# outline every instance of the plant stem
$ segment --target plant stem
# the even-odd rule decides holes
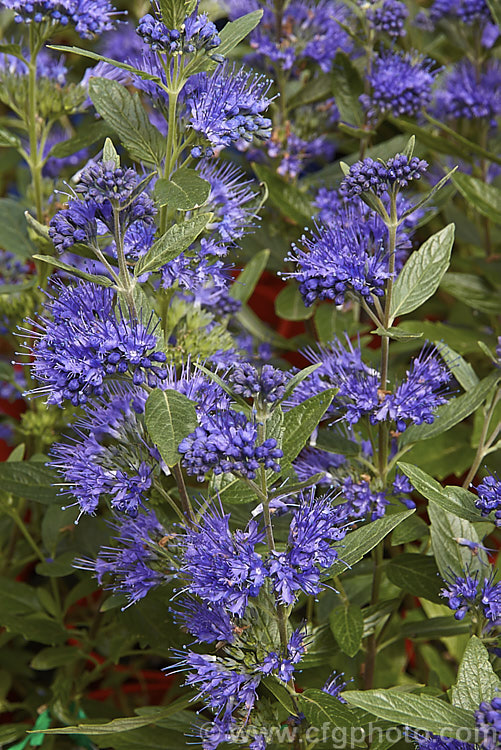
[[[179,58],[175,56],[173,66],[174,66],[173,73],[170,83],[169,90],[168,128],[163,174],[163,179],[169,179],[171,175],[174,165],[174,153],[177,143],[177,102],[180,91],[178,78],[179,68]],[[161,235],[165,233],[167,226],[168,206],[166,205],[160,209],[160,229]]]
[[[371,605],[378,604],[382,574],[383,552],[383,545],[381,542],[373,551],[373,559],[374,571],[371,598]],[[375,631],[369,638],[368,643],[368,653],[365,665],[364,682],[365,689],[371,689],[373,685],[377,650],[377,639]]]
[[[31,173],[35,205],[36,215],[37,220],[42,222],[43,218],[42,193],[42,183],[41,174],[42,164],[40,159],[38,138],[37,117],[37,72],[36,68],[39,49],[35,39],[35,24],[29,24],[29,33],[30,59],[28,63],[28,101],[27,124],[30,144],[29,165]]]
[[[113,205],[114,225],[114,236],[119,269],[119,273],[120,291],[124,294],[131,316],[137,317],[133,291],[134,291],[134,283],[132,283],[125,256],[122,229],[120,221],[120,209],[118,205]]]
[[[194,515],[190,499],[186,487],[182,471],[178,463],[175,466],[171,467],[172,473],[175,479],[179,491],[183,513],[188,526],[193,527],[195,524]]]
[[[490,446],[486,444],[490,423],[496,406],[501,398],[501,390],[499,390],[494,397],[490,406],[486,413],[475,457],[472,465],[463,483],[463,488],[468,488],[475,477],[480,465],[486,454],[486,450]]]

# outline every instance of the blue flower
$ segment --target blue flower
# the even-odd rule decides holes
[[[187,85],[186,104],[189,123],[195,132],[203,136],[215,147],[219,148],[241,143],[250,143],[254,137],[265,140],[271,136],[271,120],[263,116],[272,101],[267,96],[271,81],[262,76],[224,64],[211,75],[202,73],[192,77]]]
[[[174,611],[175,620],[190,633],[195,636],[199,643],[204,642],[208,643],[221,642],[232,643],[234,639],[234,631],[230,616],[222,606],[218,604],[201,603],[192,598],[184,598]]]
[[[169,562],[169,557],[162,540],[166,538],[166,529],[159,521],[154,512],[150,510],[148,513],[143,513],[132,519],[126,516],[116,516],[111,526],[118,535],[114,538],[118,545],[113,547],[102,546],[96,560],[81,558],[74,561],[74,567],[93,571],[100,585],[110,576],[112,582],[107,586],[116,594],[123,594],[127,596],[130,605],[136,603],[146,596],[149,591],[172,578],[171,564]]]
[[[417,743],[418,750],[476,750],[477,746],[473,744],[468,743],[458,740],[434,735],[430,733],[425,736],[415,734],[414,737]]]
[[[470,25],[477,21],[488,21],[492,19],[487,2],[484,0],[435,0],[430,8],[430,17],[434,24],[444,18],[456,19],[466,24]]]
[[[390,38],[395,39],[406,34],[405,27],[405,21],[408,16],[408,10],[404,3],[399,0],[385,0],[382,4],[375,8],[370,8],[367,12],[367,17],[371,26],[378,32],[386,32]]]
[[[259,372],[254,366],[249,363],[243,363],[235,366],[228,375],[228,379],[232,386],[232,392],[247,399],[256,398],[264,404],[273,404],[282,399],[285,393],[285,387],[288,377],[286,373],[277,369],[270,365],[264,365]]]
[[[206,228],[214,231],[224,243],[231,243],[241,238],[250,226],[255,218],[255,212],[252,205],[256,198],[256,193],[249,188],[253,184],[252,180],[245,180],[245,173],[230,163],[221,163],[202,160],[196,168],[202,178],[210,183],[210,193],[205,209],[214,213],[213,223]]]
[[[403,432],[409,422],[418,425],[424,422],[430,424],[434,421],[436,409],[448,401],[444,394],[445,390],[452,377],[451,373],[441,358],[437,350],[425,346],[417,357],[413,360],[410,369],[406,372],[407,378],[396,389],[394,393],[386,394],[383,399],[380,406],[372,417],[373,423],[389,419],[394,420],[398,431]]]
[[[309,447],[302,450],[298,457],[293,463],[293,467],[300,482],[306,481],[318,473],[324,473],[323,479],[319,480],[319,484],[325,483],[332,486],[338,479],[333,472],[343,466],[346,462],[346,458],[340,454],[336,454],[321,450],[311,447]]]
[[[53,445],[50,452],[51,460],[50,464],[64,479],[61,494],[76,498],[81,512],[93,514],[103,499],[108,500],[112,508],[134,517],[147,499],[152,482],[155,461],[160,462],[158,451],[149,440],[142,420],[138,415],[144,408],[146,394],[139,390],[133,390],[114,384],[113,388],[109,387],[104,398],[97,398],[85,407],[85,415],[74,423],[75,437]]]
[[[352,165],[341,184],[340,189],[341,195],[347,198],[358,196],[365,192],[373,192],[381,197],[390,190],[398,188],[406,188],[410,181],[420,179],[428,166],[427,162],[416,157],[410,158],[403,154],[397,154],[385,163],[381,161],[375,161],[369,157]]]
[[[475,502],[476,507],[480,510],[483,516],[488,516],[491,512],[495,511],[495,520],[496,526],[501,526],[501,481],[491,475],[484,478],[482,482],[477,487],[478,497]]]
[[[220,514],[215,511],[205,514],[199,525],[192,529],[187,529],[184,545],[183,569],[188,578],[188,589],[190,593],[198,596],[206,602],[223,607],[229,612],[239,616],[244,614],[249,598],[257,596],[264,582],[266,573],[261,555],[256,552],[256,546],[262,542],[265,533],[260,532],[255,521],[251,521],[246,531],[238,530],[232,533],[229,528],[229,515]]]
[[[415,117],[430,103],[432,96],[432,87],[437,71],[432,70],[433,62],[415,54],[388,51],[382,53],[375,58],[372,68],[367,76],[370,87],[370,93],[361,95],[360,100],[366,111],[370,121],[376,121],[381,117],[390,114],[396,117],[406,116]]]
[[[40,387],[30,392],[31,395],[47,395],[47,403],[61,405],[64,400],[69,400],[76,406],[85,403],[91,395],[102,395],[104,382],[111,375],[128,373],[136,386],[145,382],[155,388],[166,376],[165,370],[159,365],[165,361],[167,355],[157,350],[157,340],[149,325],[115,312],[115,293],[110,289],[86,282],[81,282],[75,286],[65,286],[61,283],[53,283],[59,294],[58,298],[47,294],[46,310],[51,317],[40,317],[31,323],[34,330],[27,332],[35,338],[35,343],[28,348],[33,358],[31,365],[32,377],[41,383]]]
[[[117,12],[108,0],[2,0],[3,7],[13,10],[16,14],[15,22],[40,23],[47,21],[56,26],[62,26],[73,25],[78,34],[84,38],[90,38],[113,28],[113,18]]]
[[[484,118],[495,127],[497,117],[501,112],[501,62],[497,60],[489,60],[479,71],[475,65],[468,60],[463,60],[456,65],[444,76],[436,93],[435,112],[436,116],[449,118],[475,120]]]
[[[216,26],[208,18],[206,14],[197,15],[196,11],[186,18],[179,29],[168,29],[164,23],[154,15],[148,13],[140,19],[137,29],[137,33],[152,50],[166,52],[173,54],[194,53],[202,49],[208,51],[217,48],[221,42]],[[217,60],[223,59],[218,56]]]
[[[475,721],[480,734],[480,746],[486,750],[498,750],[501,742],[501,697],[494,697],[490,702],[484,701],[480,704],[479,708],[475,713]]]
[[[261,464],[266,469],[271,469],[276,472],[281,471],[277,460],[284,454],[277,447],[277,441],[273,438],[266,439],[260,446],[257,441],[258,435],[256,424],[247,420],[243,413],[237,413],[229,408],[215,413],[202,415],[199,427],[179,444],[179,452],[183,455],[182,462],[188,473],[197,476],[198,481],[204,481],[207,473],[212,470],[214,474],[231,473],[254,479]]]
[[[316,497],[314,488],[306,492],[300,492],[297,501],[297,507],[293,507],[287,546],[284,552],[277,550],[272,552],[268,561],[268,571],[280,600],[287,606],[295,601],[298,590],[307,594],[316,595],[321,591],[321,573],[332,566],[338,557],[338,551],[334,544],[342,540],[346,534],[345,520],[338,506],[334,506],[331,495]]]
[[[487,621],[487,630],[501,626],[501,582],[494,583],[494,573],[480,581],[480,576],[478,571],[471,575],[468,571],[464,577],[453,575],[448,582],[448,588],[441,589],[441,595],[448,600],[448,606],[455,611],[455,619],[462,620],[471,610],[480,612]]]
[[[286,133],[285,142],[282,142],[275,131],[268,143],[268,155],[272,158],[281,158],[280,162],[276,169],[278,174],[295,178],[303,171],[306,166],[311,166],[311,162],[317,159],[331,160],[335,151],[334,145],[324,136],[319,136],[308,141],[291,132]]]
[[[340,694],[347,686],[347,682],[344,681],[344,674],[342,673],[333,672],[324,685],[322,691],[338,699],[342,703],[346,703],[346,701]]]
[[[284,682],[289,682],[294,675],[295,665],[299,663],[306,650],[305,641],[305,633],[300,629],[296,629],[291,635],[287,645],[285,654],[280,654],[276,652],[268,652],[261,663],[257,665],[257,671],[267,675],[276,673],[277,677]]]
[[[298,267],[298,271],[282,274],[286,278],[296,278],[299,283],[299,289],[306,306],[310,306],[317,300],[332,299],[337,304],[342,304],[348,292],[360,295],[371,303],[372,296],[383,296],[386,282],[390,275],[388,269],[388,257],[382,244],[372,243],[370,234],[366,232],[364,225],[352,223],[346,226],[335,224],[317,225],[310,237],[303,235],[301,239],[302,247],[294,244],[286,259],[295,263]]]
[[[366,518],[370,513],[370,519],[375,520],[384,516],[389,500],[384,492],[375,492],[371,490],[370,484],[367,480],[355,481],[350,477],[347,477],[342,484],[341,495],[346,498],[347,503],[340,506],[340,510],[345,511],[348,518],[355,520]]]

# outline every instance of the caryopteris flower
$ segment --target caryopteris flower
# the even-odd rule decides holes
[[[491,475],[484,478],[482,482],[477,487],[478,498],[475,502],[476,507],[480,510],[483,516],[487,516],[494,511],[495,521],[496,525],[501,527],[501,481]]]
[[[416,157],[410,158],[403,154],[397,154],[386,162],[376,161],[369,157],[352,165],[341,184],[340,191],[344,197],[351,198],[370,191],[378,195],[383,195],[389,190],[395,187],[400,188],[406,188],[412,180],[419,180],[428,167],[428,163]]]
[[[223,607],[229,612],[239,616],[244,614],[249,598],[257,596],[265,579],[266,572],[261,555],[256,550],[256,546],[264,539],[264,533],[259,531],[255,521],[251,521],[246,531],[237,530],[233,533],[229,527],[230,514],[222,514],[214,511],[205,514],[199,525],[191,530],[187,528],[183,562],[183,569],[188,578],[188,590],[206,602]]]
[[[447,581],[448,587],[443,589],[440,593],[444,598],[448,599],[448,606],[455,611],[455,618],[462,621],[468,612],[480,613],[487,620],[487,629],[501,626],[501,581],[494,583],[494,572],[488,577],[484,576],[482,582],[478,571],[471,575],[467,571],[464,577],[456,576]]]
[[[196,11],[186,18],[179,29],[168,29],[164,23],[153,14],[147,14],[140,19],[137,29],[137,33],[152,50],[167,52],[171,54],[180,54],[193,53],[202,49],[209,51],[218,47],[221,42],[216,26],[208,18],[206,14],[198,15]]]
[[[486,0],[435,0],[430,8],[430,18],[435,23],[443,19],[458,20],[465,24],[471,25],[476,21],[489,21],[492,17]]]
[[[100,586],[109,578],[111,581],[106,587],[111,589],[114,593],[126,595],[130,605],[140,601],[152,589],[171,579],[172,571],[164,541],[168,535],[166,529],[159,521],[155,513],[151,510],[146,513],[139,514],[133,519],[126,516],[116,516],[112,528],[118,535],[114,538],[118,546],[102,546],[96,560],[82,558],[75,560],[75,567],[93,571]]]
[[[102,500],[107,500],[112,508],[135,517],[148,498],[148,493],[151,486],[155,462],[160,464],[160,457],[157,450],[147,437],[143,423],[137,414],[144,409],[146,394],[137,389],[132,390],[116,385],[108,388],[105,398],[93,400],[85,409],[85,416],[77,420],[74,426],[75,437],[69,438],[64,442],[55,443],[51,450],[51,465],[64,478],[61,493],[76,499],[82,513],[94,513]]]
[[[212,222],[207,228],[219,236],[224,243],[231,243],[242,237],[252,224],[255,217],[255,212],[253,205],[256,199],[256,194],[251,188],[252,180],[248,180],[242,171],[230,163],[222,163],[206,161],[201,161],[197,167],[200,176],[209,182],[211,187],[209,197],[204,210],[211,211],[214,215]]]
[[[264,365],[259,372],[254,366],[249,363],[243,363],[236,366],[229,374],[228,379],[231,384],[233,393],[248,399],[253,398],[258,398],[262,403],[273,404],[282,399],[285,393],[285,385],[288,379],[286,373],[277,369],[270,365]]]
[[[114,24],[113,19],[117,12],[108,0],[1,0],[0,6],[13,10],[16,14],[15,18],[16,22],[35,23],[40,24],[47,21],[53,26],[63,26],[72,25],[80,36],[84,38],[89,38],[112,29]]]
[[[270,104],[271,100],[267,95],[271,82],[263,76],[223,64],[211,75],[203,73],[193,77],[188,85],[190,89],[186,99],[189,124],[195,132],[204,137],[216,148],[242,143],[250,143],[254,137],[265,140],[271,136],[271,120],[264,115]]]
[[[425,107],[430,103],[432,96],[432,86],[437,72],[432,70],[433,62],[425,59],[420,56],[395,52],[384,52],[375,58],[371,71],[368,75],[370,94],[363,94],[360,98],[370,120],[374,121],[388,114],[398,117],[403,116],[414,117]]]
[[[408,15],[408,10],[405,4],[399,0],[383,0],[382,4],[378,4],[375,8],[370,8],[367,12],[367,17],[371,26],[378,32],[385,32],[390,38],[395,39],[405,35],[405,21]]]
[[[136,386],[146,382],[153,388],[165,378],[165,370],[159,365],[166,361],[166,355],[157,349],[157,338],[148,325],[148,321],[141,322],[117,311],[114,291],[94,284],[81,282],[75,286],[53,285],[60,292],[58,297],[47,295],[46,309],[49,317],[41,316],[31,323],[34,330],[29,332],[36,340],[29,350],[33,358],[31,366],[33,378],[41,383],[40,387],[31,392],[32,395],[47,395],[47,403],[61,405],[65,399],[76,405],[84,404],[91,395],[102,395],[105,378],[115,374],[128,375]]]
[[[490,60],[479,70],[470,60],[462,60],[449,72],[442,79],[436,93],[435,109],[437,116],[458,119],[462,118],[473,121],[483,118],[494,126],[496,119],[501,113],[501,64],[499,60]]]
[[[282,654],[275,652],[271,652],[267,653],[262,663],[256,668],[265,675],[272,674],[276,674],[278,678],[284,682],[288,682],[293,676],[296,664],[299,663],[306,650],[305,641],[306,634],[297,628],[292,634],[287,644],[286,653]]]
[[[317,300],[332,299],[338,304],[343,304],[347,291],[359,295],[371,302],[373,296],[383,296],[386,282],[389,277],[388,258],[383,244],[373,245],[363,225],[352,224],[348,226],[330,224],[328,225],[316,225],[310,236],[304,235],[300,238],[302,247],[295,244],[286,259],[295,263],[298,267],[298,271],[282,274],[286,278],[296,278],[299,283],[299,289],[306,306],[310,306]]]
[[[498,696],[493,698],[490,702],[484,701],[480,704],[479,708],[475,713],[475,721],[480,734],[480,746],[486,750],[498,750],[501,743],[501,697]]]
[[[195,636],[198,642],[212,643],[219,642],[233,643],[234,637],[234,631],[230,616],[223,606],[214,603],[200,602],[193,598],[184,598],[179,604],[174,611],[176,621],[191,634]]]

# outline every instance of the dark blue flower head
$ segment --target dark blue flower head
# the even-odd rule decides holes
[[[342,703],[346,703],[346,701],[340,694],[347,687],[347,683],[344,679],[344,674],[342,673],[333,672],[324,685],[322,691],[338,699]]]
[[[220,604],[200,602],[193,598],[184,598],[174,611],[175,621],[194,636],[199,643],[210,643],[221,642],[232,643],[234,639],[234,631],[231,619],[227,611]]]
[[[436,114],[442,117],[458,119],[476,120],[484,118],[495,127],[497,118],[501,113],[501,62],[497,60],[490,60],[479,70],[470,60],[463,60],[457,64],[442,79],[436,93],[435,108]]]
[[[451,575],[447,588],[442,589],[441,595],[448,600],[448,606],[455,611],[455,618],[461,620],[471,611],[480,612],[487,621],[487,629],[501,626],[501,582],[494,583],[494,573],[484,578],[482,583],[478,571],[471,574],[467,571],[464,577]]]
[[[201,161],[197,167],[200,176],[209,182],[211,187],[209,197],[205,209],[211,211],[214,215],[212,222],[207,228],[214,231],[221,239],[223,243],[232,243],[241,238],[249,228],[255,218],[255,211],[253,207],[257,194],[251,189],[252,181],[245,178],[245,173],[230,163],[222,163],[207,161]]]
[[[484,701],[480,704],[479,708],[475,713],[475,721],[480,734],[480,745],[485,750],[498,750],[501,745],[501,697],[494,697],[490,702]]]
[[[102,395],[105,378],[115,374],[128,374],[136,386],[145,382],[153,388],[166,377],[165,369],[159,365],[166,360],[165,354],[157,350],[157,339],[148,324],[116,313],[114,291],[85,281],[75,286],[65,286],[59,283],[53,285],[59,293],[58,298],[47,294],[46,311],[52,317],[43,317],[31,322],[34,330],[29,332],[35,339],[35,343],[29,349],[33,358],[31,366],[33,378],[42,384],[31,395],[47,395],[47,403],[61,405],[66,399],[77,405],[85,403],[91,395]]]
[[[268,562],[268,571],[280,600],[285,604],[290,605],[295,601],[298,590],[310,595],[317,595],[322,590],[321,579],[322,572],[331,567],[338,557],[338,551],[334,545],[343,539],[346,534],[345,518],[338,506],[334,505],[332,496],[315,497],[315,488],[308,491],[300,492],[297,501],[297,505],[293,506],[287,547],[285,551],[273,551]]]
[[[278,136],[278,132],[274,131],[271,139],[268,143],[267,151],[269,156],[274,159],[276,158],[281,160],[276,169],[278,174],[295,178],[307,167],[319,160],[331,160],[335,151],[333,144],[324,136],[318,136],[309,140],[301,138],[288,129],[283,139]]]
[[[271,83],[265,77],[225,63],[210,75],[202,73],[192,77],[187,86],[186,102],[188,122],[195,132],[204,137],[216,148],[250,143],[254,137],[266,140],[271,134],[271,120],[263,116],[272,101],[267,95]]]
[[[376,161],[369,157],[352,165],[341,184],[340,191],[341,195],[347,198],[352,198],[369,191],[381,196],[393,189],[406,188],[412,180],[420,179],[428,166],[427,162],[416,157],[409,157],[403,154],[397,154],[385,163],[381,161]]]
[[[180,443],[179,450],[183,457],[181,462],[189,474],[196,475],[199,481],[204,481],[207,473],[212,470],[213,474],[231,473],[254,479],[260,466],[278,472],[280,467],[277,461],[283,456],[283,452],[277,448],[277,441],[273,438],[266,439],[262,444],[258,444],[258,433],[256,424],[247,420],[243,413],[238,413],[230,409],[226,409],[200,416],[200,426]]]
[[[484,478],[477,488],[478,497],[475,503],[476,507],[480,510],[483,516],[487,516],[494,511],[496,525],[501,527],[501,481],[491,475]]]
[[[430,18],[435,23],[443,19],[456,20],[469,25],[479,21],[482,22],[490,21],[492,17],[486,0],[434,0],[430,8]]]
[[[16,13],[15,22],[36,23],[48,22],[54,26],[62,26],[73,25],[78,34],[84,38],[90,38],[113,28],[113,18],[117,12],[108,0],[1,0],[1,5],[5,8],[11,9]]]
[[[137,29],[137,34],[155,51],[167,52],[171,54],[178,54],[194,53],[202,49],[208,52],[218,47],[221,42],[216,26],[209,20],[206,14],[198,15],[196,10],[190,16],[186,17],[180,29],[170,29],[154,14],[147,14],[140,19]]]
[[[264,365],[259,372],[254,366],[249,363],[237,364],[229,373],[228,378],[234,393],[248,399],[257,399],[264,404],[273,404],[282,399],[285,393],[285,385],[288,378],[286,373],[277,369],[270,365]]]
[[[167,530],[158,520],[154,512],[151,510],[147,513],[143,513],[132,519],[126,516],[115,516],[115,521],[111,526],[118,535],[114,538],[118,545],[111,547],[107,546],[101,547],[97,560],[85,559],[77,559],[74,563],[75,567],[93,571],[100,586],[106,578],[111,577],[111,583],[106,586],[116,594],[123,594],[127,596],[130,606],[145,597],[149,591],[172,578],[172,568],[164,541],[167,536]]]
[[[418,750],[476,750],[477,746],[473,744],[468,743],[455,739],[439,736],[430,733],[425,736],[413,734],[413,737],[416,741]]]
[[[408,10],[405,4],[399,0],[383,0],[382,4],[378,4],[376,7],[368,9],[367,14],[368,21],[375,31],[387,33],[390,38],[394,39],[406,35],[405,26],[405,21],[408,16]]]
[[[161,463],[159,454],[147,436],[142,419],[138,415],[144,408],[146,393],[137,389],[132,390],[115,384],[108,388],[104,398],[95,398],[85,409],[85,415],[74,423],[75,437],[53,445],[51,452],[51,465],[64,479],[61,494],[75,498],[83,513],[94,513],[102,500],[107,500],[112,507],[122,513],[135,517],[148,498],[155,466]]]
[[[296,278],[299,283],[299,289],[306,306],[310,306],[317,300],[332,299],[337,304],[342,304],[348,292],[359,295],[371,302],[373,296],[382,296],[389,276],[387,255],[383,244],[374,243],[368,226],[354,223],[347,226],[338,224],[316,225],[315,230],[310,233],[310,237],[303,235],[301,239],[302,247],[294,244],[286,259],[295,263],[298,267],[298,271],[282,274],[286,278]]]
[[[249,597],[257,596],[265,579],[266,571],[260,554],[256,550],[256,546],[264,539],[264,533],[260,532],[255,521],[251,521],[246,531],[237,530],[233,533],[229,527],[229,514],[225,515],[215,510],[204,515],[198,526],[187,530],[184,545],[183,569],[188,579],[188,589],[190,593],[198,596],[206,602],[224,607],[228,612],[241,616],[245,613]]]
[[[433,71],[433,62],[415,54],[386,51],[376,57],[368,77],[370,85],[370,93],[361,95],[360,100],[367,112],[370,121],[376,121],[381,117],[390,114],[396,117],[404,116],[415,117],[430,103],[432,96],[432,87],[437,71]]]
[[[286,683],[290,681],[294,674],[295,665],[300,662],[302,657],[306,650],[306,643],[305,645],[306,634],[300,629],[296,629],[292,634],[287,644],[286,652],[281,654],[276,652],[268,652],[261,663],[257,666],[257,670],[265,675],[276,674],[279,679]]]
[[[342,482],[341,489],[341,496],[346,498],[346,503],[340,506],[340,511],[346,512],[346,517],[353,520],[369,518],[375,520],[384,516],[389,502],[388,498],[384,492],[372,490],[369,482],[363,479],[356,482],[352,477],[348,477]]]

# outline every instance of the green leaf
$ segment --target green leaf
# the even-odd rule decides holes
[[[452,689],[452,704],[471,712],[475,712],[483,701],[491,701],[501,688],[501,683],[494,671],[491,664],[488,651],[479,638],[472,636],[465,650],[459,669],[457,683]]]
[[[347,438],[343,435],[331,429],[320,429],[315,442],[315,447],[319,449],[332,453],[341,454],[345,456],[358,456],[360,453],[360,444]]]
[[[305,714],[309,724],[314,727],[320,728],[327,724],[335,727],[352,728],[361,726],[361,721],[359,712],[354,711],[348,706],[342,703],[336,698],[318,689],[307,689],[301,694],[296,695],[295,698],[301,711]],[[361,738],[360,744],[366,746]]]
[[[270,250],[264,248],[252,258],[246,265],[232,285],[230,290],[230,294],[234,299],[238,300],[244,304],[249,300],[262,274],[266,267],[270,254]]]
[[[107,137],[104,144],[103,151],[103,162],[113,162],[117,169],[120,165],[120,158],[111,139]]]
[[[106,276],[89,273],[63,262],[56,257],[44,255],[34,254],[33,259],[43,262],[66,271],[76,277],[85,279],[85,280],[107,287],[113,286],[113,282]]]
[[[364,622],[362,612],[359,606],[351,604],[348,606],[342,606],[337,608],[332,611],[329,619],[332,632],[341,650],[350,657],[354,657],[359,651],[361,646],[364,627]]]
[[[418,467],[400,461],[398,465],[401,471],[409,478],[415,489],[431,502],[435,503],[448,512],[452,513],[468,521],[479,522],[485,520],[476,509],[474,505],[456,499],[450,494],[432,477]]]
[[[147,73],[140,69],[126,63],[109,58],[87,49],[85,49],[73,46],[55,45],[48,45],[49,48],[58,51],[64,52],[70,54],[75,54],[92,59],[99,62],[106,62],[115,67],[126,70],[145,80],[149,80],[161,84],[163,80],[157,75]],[[90,80],[106,80],[104,79],[94,78]]]
[[[80,658],[78,651],[74,646],[58,646],[60,647],[45,648],[38,652],[32,660],[30,666],[34,669],[41,671],[49,670],[60,667],[75,661]]]
[[[27,226],[23,208],[20,203],[8,198],[6,199],[0,199],[0,224],[2,228],[0,239],[0,247],[5,250],[12,253],[17,257],[24,259],[28,258],[35,252],[35,248],[29,238]]]
[[[465,199],[468,205],[474,206],[480,213],[488,218],[495,223],[501,224],[501,190],[492,185],[485,183],[484,181],[463,173],[456,173],[452,178],[454,183]]]
[[[470,624],[466,621],[457,621],[452,614],[451,616],[435,617],[420,621],[406,621],[401,624],[401,634],[403,638],[422,639],[428,640],[448,637],[452,637],[470,632]]]
[[[400,692],[396,690],[369,690],[367,691],[345,691],[341,694],[347,701],[351,705],[364,709],[378,717],[402,725],[406,725],[419,730],[432,732],[441,736],[454,737],[456,732],[464,732],[464,728],[474,730],[476,725],[473,714],[460,708],[452,706],[445,701],[437,698]]]
[[[408,444],[434,437],[450,429],[474,412],[486,399],[501,377],[498,372],[493,372],[481,381],[476,388],[454,399],[449,400],[448,403],[439,408],[436,413],[433,424],[412,425],[406,429],[400,439],[400,443],[402,447]]]
[[[47,645],[57,645],[62,644],[68,639],[68,634],[65,628],[58,622],[43,613],[23,614],[18,614],[4,610],[0,612],[0,625],[4,626],[10,632],[22,635],[28,640]]]
[[[493,291],[481,277],[473,274],[463,273],[447,272],[441,282],[441,289],[475,310],[479,310],[488,314],[498,314],[501,310],[501,303],[498,293]]]
[[[186,3],[182,0],[159,0],[159,4],[163,22],[170,29],[178,29],[181,25],[186,15]]]
[[[393,559],[387,565],[385,570],[390,581],[403,590],[416,596],[425,598],[438,603],[443,603],[439,593],[441,586],[438,569],[433,557],[412,553],[404,553]]]
[[[16,57],[21,60],[25,61],[25,58],[23,54],[21,46],[19,44],[7,43],[0,43],[0,54],[12,55]]]
[[[96,121],[98,122],[86,123],[84,128],[73,137],[55,144],[51,149],[49,153],[49,157],[60,158],[64,158],[72,155],[81,150],[90,146],[108,136],[109,132],[109,127],[104,121]]]
[[[329,578],[337,575],[350,568],[358,562],[369,552],[375,547],[403,521],[415,512],[413,509],[386,516],[371,522],[364,526],[349,533],[343,541],[343,546],[340,552],[340,559],[335,563],[333,567],[326,572],[325,578]]]
[[[311,318],[314,313],[314,307],[307,308],[304,303],[296,283],[289,283],[280,291],[275,300],[275,311],[278,316],[286,320],[301,321]]]
[[[380,327],[370,332],[380,336],[385,336],[392,339],[398,341],[411,341],[422,337],[424,333],[420,332],[409,332],[399,327],[391,327],[387,329]]]
[[[148,272],[158,271],[161,267],[184,251],[194,242],[204,229],[212,217],[212,213],[208,213],[195,216],[185,221],[180,224],[176,224],[170,227],[164,235],[157,240],[146,254],[140,258],[136,265],[134,270],[136,277]]]
[[[164,139],[160,132],[152,125],[137,93],[133,95],[123,86],[115,81],[102,78],[92,78],[89,85],[89,95],[97,111],[114,130],[133,159],[149,164],[158,165],[162,160],[165,148]]]
[[[21,141],[19,137],[10,131],[5,128],[0,127],[0,147],[8,147],[19,148],[21,145]]]
[[[95,719],[75,726],[61,727],[44,730],[44,734],[83,734],[87,736],[102,735],[109,735],[128,731],[156,723],[167,718],[189,706],[193,696],[190,694],[182,697],[165,707],[150,707],[151,710],[145,715],[114,719],[110,721],[104,719],[102,723],[95,723]]]
[[[501,4],[500,0],[487,0],[487,4],[491,12],[495,22],[498,27],[501,27]]]
[[[269,198],[272,204],[286,217],[301,226],[305,226],[311,221],[312,209],[309,198],[295,186],[285,181],[273,171],[264,165],[253,163],[253,168],[259,180],[267,185],[269,193]]]
[[[473,368],[464,358],[446,344],[440,341],[436,341],[435,343],[440,354],[458,382],[466,391],[474,389],[480,381]]]
[[[332,69],[333,85],[333,91],[337,107],[340,113],[340,118],[343,122],[360,127],[364,124],[364,117],[359,97],[364,91],[364,86],[358,70],[354,66],[349,57],[344,53],[340,52],[336,55]]]
[[[429,535],[429,529],[427,524],[419,516],[413,515],[398,526],[392,534],[391,541],[393,546],[404,544],[417,540]]]
[[[163,459],[169,467],[177,464],[181,458],[178,447],[182,440],[195,430],[197,423],[197,417],[194,403],[185,396],[173,390],[164,391],[154,390],[148,397],[145,408],[145,418],[148,431],[152,439],[157,446]]]
[[[451,252],[454,240],[454,225],[450,224],[431,237],[416,251],[411,254],[395,282],[391,304],[390,319],[412,312],[419,307],[436,292],[449,265]]]
[[[430,520],[430,530],[432,550],[442,577],[447,578],[452,570],[457,575],[463,575],[465,569],[469,568],[473,572],[482,570],[488,562],[485,553],[479,549],[478,555],[472,555],[471,550],[467,547],[459,544],[459,540],[464,539],[475,543],[481,541],[475,526],[468,521],[448,511],[444,511],[438,504],[431,504],[428,508],[428,513]]]
[[[49,504],[61,501],[56,484],[58,479],[56,474],[39,462],[29,461],[21,461],[17,462],[0,462],[0,486],[1,490],[29,500],[44,504]]]
[[[291,463],[296,458],[319,423],[330,405],[334,396],[337,391],[332,388],[310,398],[286,412],[284,416],[284,435],[282,447],[284,455],[282,461],[284,466]]]
[[[201,207],[207,200],[210,193],[210,184],[206,180],[202,179],[196,170],[187,168],[181,168],[174,173],[168,180],[162,178],[156,181],[154,192],[154,197],[159,206],[164,206],[168,205],[171,209],[186,211]]]

